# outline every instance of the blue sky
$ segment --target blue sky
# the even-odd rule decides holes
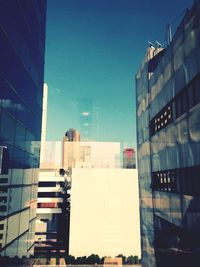
[[[111,141],[119,141],[124,143],[128,146],[135,146],[136,140],[135,88],[134,79],[148,45],[147,40],[153,42],[157,40],[162,43],[165,41],[166,31],[165,33],[166,24],[180,15],[186,8],[191,6],[193,0],[160,1],[154,0],[60,0],[48,0],[47,15],[45,70],[45,81],[49,86],[48,100],[47,133],[47,140],[60,140],[68,128],[78,129],[81,133],[82,140]],[[87,112],[89,116],[84,116],[82,112]]]

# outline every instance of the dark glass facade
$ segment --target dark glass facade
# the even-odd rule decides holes
[[[0,173],[0,253],[2,256],[19,257],[32,255],[33,253],[37,199],[38,173],[40,150],[42,107],[44,67],[45,34],[46,12],[46,0],[2,0],[0,3],[0,164],[1,162]]]
[[[200,203],[200,180],[199,175],[200,163],[200,50],[200,2],[196,1],[194,5],[185,15],[174,36],[172,41],[166,49],[149,48],[141,68],[136,75],[137,99],[137,127],[138,149],[138,161],[140,192],[142,251],[143,267],[156,266],[160,267],[175,266],[199,266],[200,254],[200,225],[199,221]]]

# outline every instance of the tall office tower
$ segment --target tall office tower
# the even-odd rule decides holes
[[[46,0],[32,0],[26,1],[22,0],[4,0],[0,2],[0,104],[0,161],[1,165],[0,182],[0,252],[1,256],[19,257],[32,255],[34,243],[37,196],[38,168],[39,166],[41,131],[42,103],[44,68],[45,34],[46,12]]]
[[[137,116],[138,160],[140,195],[142,250],[142,261],[144,267],[155,266],[161,267],[186,266],[199,266],[200,256],[200,225],[199,221],[200,203],[200,181],[199,177],[200,167],[200,73],[200,1],[195,1],[194,6],[185,14],[169,46],[162,50],[152,47],[148,49],[141,68],[136,75],[137,99]]]
[[[80,160],[80,134],[77,130],[73,129],[69,129],[66,133],[63,139],[63,150],[62,163],[62,167],[66,170],[70,170],[75,167],[76,162]]]
[[[65,136],[68,140],[69,141],[80,141],[80,133],[76,130],[71,128],[66,132]]]
[[[123,168],[133,169],[136,168],[135,150],[132,148],[126,148],[128,149],[124,149],[123,154]]]

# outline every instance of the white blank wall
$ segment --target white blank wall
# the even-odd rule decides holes
[[[121,253],[127,256],[132,255],[136,255],[140,256],[140,237],[139,214],[139,204],[138,183],[137,170],[129,169],[73,169],[72,179],[71,202],[70,240],[70,255],[79,256],[89,255],[93,253],[98,254],[101,256],[115,256]]]

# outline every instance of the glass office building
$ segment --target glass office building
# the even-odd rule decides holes
[[[199,175],[200,171],[200,37],[200,1],[195,1],[193,7],[186,12],[171,42],[166,49],[149,47],[142,65],[136,76],[137,98],[137,127],[138,149],[138,160],[140,195],[142,249],[142,267],[156,266],[160,267],[185,266],[199,266],[200,254],[200,179]]]
[[[33,253],[37,200],[38,172],[40,152],[42,108],[44,68],[45,32],[46,14],[46,0],[4,0],[0,2],[0,252],[1,256],[16,256],[20,257],[24,256],[28,257]]]

